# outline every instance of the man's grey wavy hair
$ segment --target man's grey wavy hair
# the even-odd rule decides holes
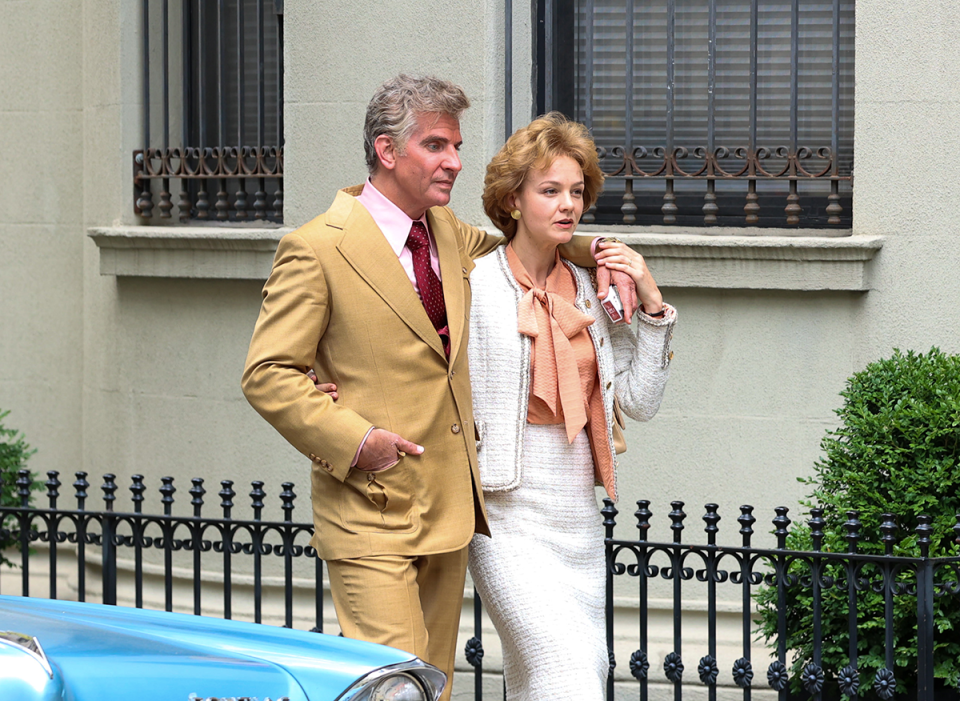
[[[380,86],[368,104],[364,127],[364,146],[366,163],[370,174],[376,173],[380,162],[373,144],[380,135],[386,135],[392,138],[399,154],[404,152],[410,136],[417,126],[416,115],[424,113],[440,113],[449,115],[459,120],[464,111],[470,106],[469,100],[461,87],[451,82],[428,76],[419,78],[401,74]]]

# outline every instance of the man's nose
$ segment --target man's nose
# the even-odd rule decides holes
[[[458,174],[462,168],[462,165],[459,156],[459,152],[452,146],[446,151],[446,157],[443,164],[444,169]]]

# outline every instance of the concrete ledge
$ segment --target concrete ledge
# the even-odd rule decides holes
[[[167,227],[129,226],[125,227],[97,227],[88,229],[88,234],[100,249],[100,275],[148,277],[267,280],[278,241],[293,228],[215,227]]]
[[[663,287],[680,288],[812,290],[870,290],[869,264],[884,244],[881,236],[854,236],[842,237],[765,235],[761,236],[614,232],[609,235],[617,236],[645,256],[659,285]]]
[[[627,233],[623,230],[584,226],[579,233],[590,235],[616,235],[645,256],[660,286],[675,288],[815,290],[870,290],[869,264],[883,245],[882,236],[823,237],[792,231],[787,235],[733,235],[736,229],[717,235],[668,233],[664,232]],[[116,276],[266,280],[278,242],[292,228],[214,227],[127,227],[93,227],[87,232],[100,249],[100,274]]]

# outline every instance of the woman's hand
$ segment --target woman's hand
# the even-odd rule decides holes
[[[648,314],[655,314],[661,311],[663,307],[662,296],[656,283],[647,267],[643,257],[624,243],[609,241],[601,241],[598,245],[599,250],[596,257],[598,265],[603,265],[614,271],[624,272],[631,277],[635,283],[637,296],[644,312]]]

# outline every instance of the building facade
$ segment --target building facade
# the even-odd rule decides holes
[[[144,5],[149,6],[147,32],[153,39],[161,3],[103,0],[4,0],[0,5],[0,300],[0,407],[38,450],[30,463],[33,470],[117,474],[122,485],[135,473],[157,487],[161,476],[173,475],[185,491],[191,477],[265,483],[296,482],[306,502],[309,463],[257,416],[240,395],[239,377],[278,237],[326,210],[337,189],[365,179],[361,134],[365,105],[376,86],[397,73],[434,74],[462,84],[473,103],[463,120],[463,168],[451,204],[462,220],[489,227],[479,202],[485,165],[505,139],[507,110],[518,128],[543,106],[546,92],[567,90],[564,76],[584,76],[542,50],[593,56],[549,32],[568,3],[530,0],[269,1],[266,10],[280,17],[282,52],[267,66],[283,77],[274,85],[281,114],[267,128],[282,129],[283,179],[269,183],[269,208],[282,188],[282,222],[161,219],[158,196],[150,219],[137,214],[134,152],[144,147],[144,115],[161,130],[163,81],[150,77],[150,107],[144,108],[144,58],[155,63],[164,43],[158,39],[144,49]],[[620,459],[624,512],[643,497],[660,517],[680,498],[695,512],[712,501],[732,521],[741,502],[753,504],[762,523],[780,503],[794,508],[807,489],[795,479],[810,474],[847,376],[897,349],[960,351],[960,222],[960,185],[949,164],[960,149],[960,47],[960,6],[949,0],[910,3],[887,0],[844,5],[855,67],[844,85],[855,179],[844,225],[746,226],[732,217],[719,225],[592,223],[582,233],[617,232],[643,252],[668,301],[679,309],[671,380],[659,414],[651,423],[627,427],[628,452]],[[144,509],[159,509],[159,495],[151,486]],[[184,111],[175,85],[168,112]],[[598,54],[607,40],[600,32],[590,39]],[[666,538],[665,517],[653,529]],[[183,132],[175,118],[169,133]]]

